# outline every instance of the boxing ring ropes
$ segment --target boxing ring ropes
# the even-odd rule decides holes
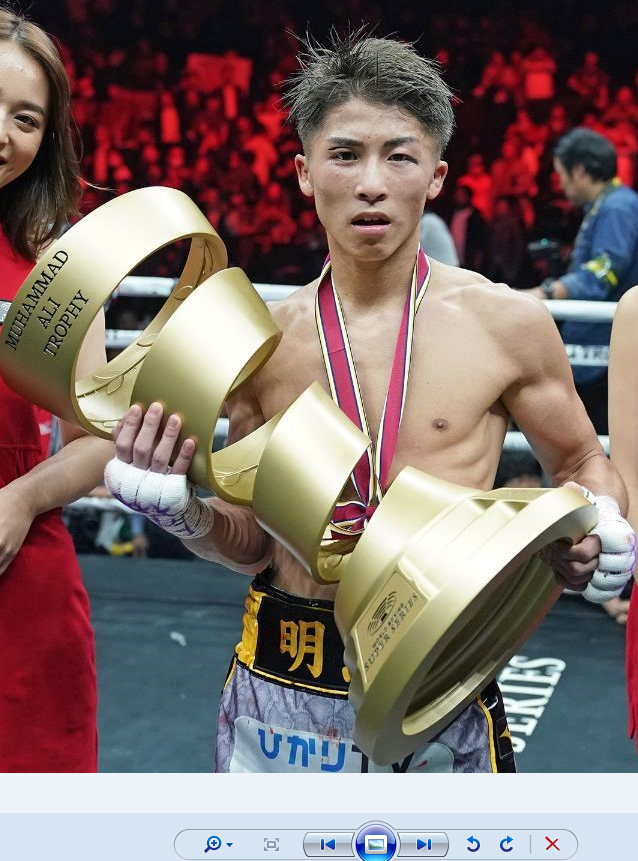
[[[616,302],[570,300],[566,301],[548,300],[544,302],[556,322],[568,320],[583,322],[611,322],[615,313]],[[122,281],[112,298],[127,297],[167,298],[177,281],[169,277],[130,276]],[[588,345],[572,344],[565,347],[572,366],[606,367],[608,363],[609,347],[605,345]],[[117,500],[91,497],[84,497],[66,506],[74,510],[95,508],[103,510],[129,510]],[[283,299],[296,290],[297,286],[255,283],[255,288],[265,302]],[[112,329],[106,331],[106,348],[111,349],[123,349],[139,335],[140,331]],[[531,448],[523,433],[515,431],[507,431],[503,451],[531,452]],[[226,439],[228,427],[228,419],[220,419],[215,432],[215,448],[222,447]],[[609,436],[598,436],[606,453],[609,454]]]

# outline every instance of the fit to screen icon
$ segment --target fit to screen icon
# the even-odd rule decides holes
[[[210,836],[207,841],[207,845],[204,851],[206,854],[210,850],[216,850],[220,848],[222,841],[218,836]]]

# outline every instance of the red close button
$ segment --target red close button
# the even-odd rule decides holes
[[[551,848],[555,849],[560,852],[560,849],[557,844],[558,842],[558,837],[554,840],[547,836],[544,837],[548,841],[548,845],[545,847],[546,851],[550,850]]]

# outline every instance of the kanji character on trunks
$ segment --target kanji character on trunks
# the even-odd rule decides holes
[[[291,80],[286,99],[302,145],[294,160],[301,192],[313,201],[327,236],[329,256],[315,280],[269,308],[284,335],[272,358],[228,399],[229,443],[242,438],[291,404],[316,380],[373,441],[373,451],[359,462],[333,518],[333,532],[350,541],[365,529],[382,495],[403,467],[409,465],[440,478],[473,488],[491,489],[510,415],[530,439],[543,466],[556,485],[575,481],[601,498],[599,531],[573,546],[553,544],[548,553],[557,578],[577,590],[608,585],[601,544],[606,545],[606,522],[623,530],[630,553],[634,536],[621,514],[627,504],[623,482],[606,458],[578,397],[558,331],[542,303],[472,272],[429,260],[418,244],[423,207],[440,193],[449,167],[442,157],[454,125],[449,90],[435,65],[406,43],[359,33],[333,37],[326,47],[305,40],[298,73]],[[117,457],[107,466],[107,483],[124,501],[144,497],[144,508],[196,554],[256,577],[249,591],[243,630],[220,703],[216,767],[218,771],[285,772],[420,771],[478,772],[515,770],[499,688],[494,681],[431,742],[395,765],[381,766],[369,760],[353,743],[353,711],[347,699],[348,677],[331,609],[336,587],[315,583],[288,551],[261,528],[250,509],[194,495],[184,477],[196,445],[189,439],[173,452],[181,421],[173,414],[156,441],[162,410],[157,402],[145,411],[133,405],[115,431]],[[157,510],[161,493],[182,493],[175,520]],[[146,471],[165,472],[173,466],[152,495],[143,488]]]

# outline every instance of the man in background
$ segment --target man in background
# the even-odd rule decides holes
[[[560,138],[554,150],[554,167],[559,177],[563,192],[573,205],[584,208],[584,217],[577,235],[567,273],[558,279],[548,279],[530,291],[540,298],[562,300],[570,299],[616,301],[633,285],[638,283],[638,194],[616,179],[617,159],[615,148],[603,135],[586,128],[577,128]],[[607,365],[579,365],[573,362],[576,388],[598,433],[608,434],[607,405]],[[611,323],[566,322],[561,329],[565,345],[579,345],[568,350],[572,359],[584,361],[592,352],[588,347],[597,346],[608,347],[611,330]],[[604,349],[596,352],[603,358]]]

